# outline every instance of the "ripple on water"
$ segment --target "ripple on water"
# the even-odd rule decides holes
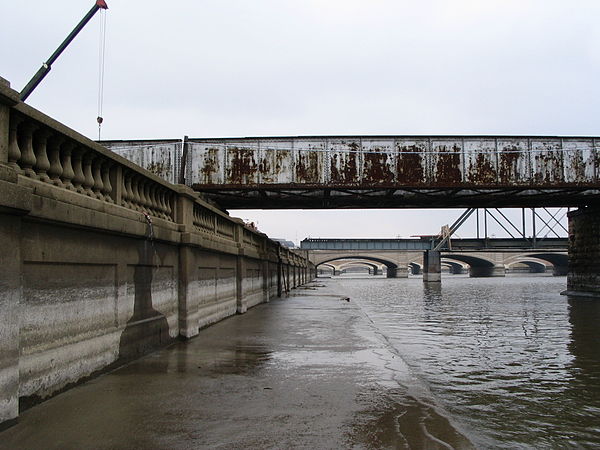
[[[600,446],[600,326],[600,303],[580,302],[558,295],[566,287],[564,278],[530,276],[480,279],[446,277],[437,289],[427,288],[420,279],[355,279],[331,280],[356,301],[394,348],[457,420],[473,433],[472,440],[482,447],[525,448],[589,446]]]

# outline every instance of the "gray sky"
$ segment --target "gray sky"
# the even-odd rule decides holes
[[[108,0],[103,139],[202,137],[338,134],[509,134],[598,135],[600,55],[600,1],[555,1],[551,0],[407,1],[401,0],[203,1]],[[92,5],[94,0],[5,1],[0,8],[0,74],[19,91]],[[459,215],[459,211],[336,211],[240,211],[233,214],[260,222],[259,227],[270,235],[290,238],[317,237],[387,237],[434,233]],[[95,18],[54,65],[50,73],[27,102],[91,138],[97,138],[99,16]]]

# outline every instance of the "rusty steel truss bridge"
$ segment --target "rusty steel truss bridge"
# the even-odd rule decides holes
[[[350,208],[549,207],[580,207],[600,204],[600,137],[498,136],[307,136],[303,137],[280,137],[159,140],[101,141],[103,145],[170,182],[186,184],[226,209]]]

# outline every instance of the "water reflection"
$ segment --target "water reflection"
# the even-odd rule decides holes
[[[588,299],[576,297],[569,297],[568,301],[569,305],[569,321],[571,325],[571,341],[569,345],[569,349],[574,358],[573,362],[574,374],[579,378],[594,381],[589,385],[595,389],[595,395],[600,397],[600,357],[600,299]]]
[[[386,280],[344,280],[342,286],[361,306],[415,373],[427,383],[433,393],[456,418],[473,434],[469,436],[480,447],[529,448],[552,447],[594,446],[600,443],[600,301],[568,299],[558,293],[564,288],[564,279],[530,276],[499,279],[449,278],[438,284],[423,284],[420,279],[408,280],[401,284]],[[395,291],[390,296],[390,285]]]

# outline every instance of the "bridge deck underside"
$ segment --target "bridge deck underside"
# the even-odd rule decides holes
[[[585,137],[465,136],[322,136],[306,137],[211,139],[190,139],[184,149],[180,141],[112,141],[104,144],[136,163],[166,178],[175,179],[179,169],[187,184],[228,208],[372,208],[574,206],[588,205],[600,202],[600,155],[596,146],[600,138]]]
[[[242,189],[201,185],[193,185],[192,187],[225,208],[238,209],[308,209],[361,208],[462,208],[477,207],[481,208],[532,207],[562,207],[567,206],[576,207],[600,203],[599,191],[595,189],[578,188],[550,189],[497,189],[493,190],[444,188],[434,189],[405,189],[387,188],[383,189],[313,188],[298,189],[288,185],[276,186],[248,186]]]

